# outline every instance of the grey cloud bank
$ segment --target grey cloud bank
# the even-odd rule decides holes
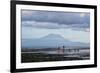
[[[54,29],[65,28],[79,29],[86,30],[84,29],[89,29],[90,27],[90,14],[88,13],[82,13],[76,12],[78,13],[72,12],[58,12],[54,11],[56,12],[52,11],[38,11],[26,10],[22,10],[22,26],[26,26],[40,28]]]

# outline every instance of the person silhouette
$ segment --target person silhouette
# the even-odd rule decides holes
[[[63,46],[63,55],[65,51],[65,46]]]

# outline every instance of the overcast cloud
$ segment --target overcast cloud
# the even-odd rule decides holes
[[[74,30],[78,30],[87,31],[88,30],[89,32],[90,24],[90,14],[88,13],[81,13],[67,12],[57,12],[43,11],[30,11],[22,10],[22,26],[27,27],[43,28],[48,29],[63,29],[61,28],[65,29],[66,28],[70,28]]]

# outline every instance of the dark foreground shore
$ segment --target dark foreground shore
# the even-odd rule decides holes
[[[60,54],[53,54],[39,53],[24,53],[26,52],[23,53],[22,51],[21,56],[21,61],[22,63],[35,62],[43,62],[56,61],[66,61],[79,60],[86,60],[90,59],[90,58],[89,54],[82,54],[78,56],[79,55],[76,55],[72,54],[74,55]]]

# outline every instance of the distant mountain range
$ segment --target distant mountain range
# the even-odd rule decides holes
[[[88,47],[89,47],[89,44],[85,43],[78,42],[74,42],[64,38],[58,34],[50,34],[48,35],[38,39],[22,39],[22,48],[55,48],[63,46],[67,46],[65,47],[69,46],[74,47],[75,46]]]

